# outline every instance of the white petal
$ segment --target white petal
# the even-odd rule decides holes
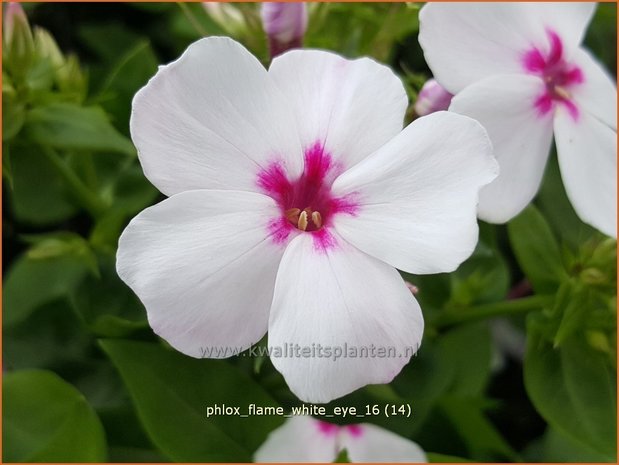
[[[415,442],[372,424],[359,424],[352,428],[343,427],[342,432],[342,445],[347,451],[349,460],[354,463],[423,463],[427,462],[426,454]]]
[[[325,146],[332,156],[343,163],[344,167],[350,167],[371,153],[401,131],[408,102],[406,93],[401,81],[390,69],[368,58],[349,60],[329,52],[314,50],[294,50],[275,58],[269,69],[269,73],[286,95],[293,108],[304,146],[310,146],[317,141],[324,141]]]
[[[137,93],[134,99],[131,121],[131,135],[137,147],[144,172],[150,181],[166,195],[193,189],[257,190],[257,171],[277,159],[283,159],[293,176],[301,172],[303,157],[293,117],[282,94],[278,90],[259,61],[238,43],[226,38],[211,37],[194,42],[177,61],[161,68],[148,84]]]
[[[575,210],[581,219],[609,236],[616,237],[617,209],[617,133],[584,111],[576,123],[566,111],[558,111],[555,118],[555,137],[561,173],[567,194]]]
[[[574,58],[577,65],[582,69],[585,81],[582,86],[574,86],[573,90],[575,99],[579,107],[593,115],[606,125],[616,130],[617,126],[617,92],[614,78],[612,78],[599,62],[586,50],[580,48]]]
[[[298,235],[291,241],[284,255],[278,272],[269,324],[269,344],[273,364],[284,376],[292,392],[305,402],[325,403],[369,384],[388,383],[397,375],[419,346],[423,330],[423,319],[419,306],[395,269],[357,250],[334,233],[327,248],[318,247],[310,233]],[[299,346],[299,351],[293,352],[295,345]],[[352,356],[351,350],[357,351],[357,356]],[[282,352],[287,348],[292,350],[287,353]],[[281,356],[276,355],[279,346]]]
[[[478,232],[476,213],[479,189],[496,177],[497,168],[486,133],[480,124],[469,118],[449,112],[438,112],[416,120],[399,135],[363,162],[343,174],[334,182],[333,191],[336,196],[352,195],[360,205],[355,215],[335,215],[334,221],[335,228],[347,241],[369,254],[402,270],[418,274],[452,271],[471,254],[477,242]]]
[[[266,332],[269,312],[277,269],[284,247],[275,243],[269,236],[267,221],[279,213],[273,200],[260,194],[234,191],[188,191],[173,196],[156,205],[145,210],[133,219],[120,238],[117,259],[118,274],[134,291],[145,305],[149,322],[154,331],[178,350],[193,357],[223,358],[236,355],[222,350],[226,347],[248,347],[259,340]]]
[[[548,46],[547,29],[551,29],[558,33],[565,45],[567,54],[579,44],[595,8],[595,4],[579,3],[570,4],[562,3],[502,2],[498,3],[429,3],[420,10],[420,28],[419,41],[424,51],[425,58],[437,80],[453,94],[476,81],[495,74],[523,73],[522,55],[533,46],[540,48]]]
[[[267,439],[255,453],[254,461],[258,463],[278,463],[282,462],[315,463],[321,462],[326,463],[332,462],[337,458],[338,452],[337,437],[338,439],[337,429],[326,431],[322,430],[320,422],[308,416],[294,416],[287,420],[282,426],[271,432]]]
[[[552,142],[552,111],[542,116],[535,107],[535,99],[544,92],[543,82],[536,77],[521,75],[505,75],[487,78],[468,87],[453,99],[449,110],[466,115],[477,120],[485,127],[492,142],[494,153],[500,167],[500,174],[493,182],[481,190],[478,214],[481,219],[494,223],[504,223],[514,217],[528,205],[538,191]]]

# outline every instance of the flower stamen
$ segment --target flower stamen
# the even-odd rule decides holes
[[[305,231],[307,229],[308,223],[308,218],[307,211],[305,210],[300,213],[297,224],[298,229]]]
[[[315,211],[311,214],[311,218],[313,223],[316,227],[316,228],[320,228],[322,225],[322,217],[320,213],[321,212]]]

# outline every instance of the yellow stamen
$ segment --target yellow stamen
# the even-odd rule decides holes
[[[316,211],[314,211],[311,216],[312,221],[316,228],[320,228],[322,225],[322,218],[320,212]]]
[[[556,94],[563,98],[564,99],[569,99],[571,98],[571,94],[565,89],[557,86],[554,90]]]
[[[305,231],[308,225],[308,216],[306,211],[302,211],[299,216],[298,222],[297,224],[298,228],[304,231]]]
[[[297,208],[292,208],[285,211],[285,215],[286,219],[294,224],[298,223],[299,217],[299,213],[300,215],[301,210]]]

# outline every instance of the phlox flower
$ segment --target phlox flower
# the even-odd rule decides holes
[[[178,60],[162,68],[134,98],[130,129],[146,177],[169,198],[143,211],[128,224],[120,239],[116,270],[144,303],[152,329],[180,352],[195,357],[228,357],[234,352],[205,350],[210,347],[247,349],[269,332],[269,349],[293,345],[310,349],[297,356],[270,356],[296,396],[308,402],[327,402],[367,384],[391,382],[420,344],[424,325],[419,305],[394,267],[416,274],[452,271],[471,254],[477,241],[476,208],[479,188],[494,179],[497,168],[486,133],[479,123],[465,116],[442,111],[421,119],[401,130],[408,99],[402,84],[390,69],[366,58],[349,60],[325,51],[299,50],[288,52],[274,59],[268,71],[241,45],[227,38],[205,38],[191,45]],[[323,357],[311,348],[322,347],[332,353],[346,344],[359,350],[373,346],[384,349],[378,357]]]
[[[596,5],[592,3],[554,3],[516,2],[511,3],[495,3],[427,4],[420,12],[420,43],[435,78],[450,92],[456,94],[449,110],[477,119],[488,130],[500,168],[500,176],[480,192],[479,217],[490,222],[502,223],[517,215],[533,198],[539,189],[554,134],[561,174],[567,194],[581,220],[616,238],[616,89],[614,81],[581,44]]]
[[[340,426],[315,419],[308,416],[296,416],[289,419],[280,427],[273,431],[257,451],[254,457],[255,462],[285,462],[316,463],[334,462],[342,451],[345,451],[351,463],[375,463],[379,462],[402,463],[427,463],[426,454],[417,444],[392,432],[372,424],[356,424]]]

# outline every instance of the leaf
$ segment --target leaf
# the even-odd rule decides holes
[[[542,455],[535,461],[550,462],[564,462],[597,463],[607,461],[609,458],[596,452],[579,443],[575,442],[569,437],[565,435],[553,428],[548,428],[543,438],[542,445]]]
[[[135,150],[129,139],[122,135],[112,126],[103,110],[99,106],[83,107],[68,103],[54,103],[34,108],[27,113],[24,129],[25,135],[32,141],[38,144],[49,146],[57,149],[119,152],[130,155],[134,154]]]
[[[567,275],[563,265],[558,244],[549,226],[543,217],[535,207],[531,205],[508,224],[508,233],[511,244],[519,264],[535,290],[538,294],[547,294],[554,293]]]
[[[25,147],[11,146],[11,171],[13,182],[13,189],[10,193],[11,205],[15,217],[20,221],[35,225],[46,225],[63,221],[76,214],[78,208],[70,201],[65,185],[48,159],[31,146]]]
[[[242,418],[235,416],[220,416],[206,417],[206,406],[215,404],[239,407],[246,411],[249,404],[254,403],[260,406],[276,406],[275,402],[258,384],[229,364],[220,360],[194,359],[154,344],[116,340],[102,340],[101,345],[118,369],[132,397],[142,423],[154,444],[172,460],[187,462],[251,462],[253,453],[264,441],[269,432],[284,422],[281,417],[261,416]]]
[[[492,351],[492,340],[487,324],[483,323],[463,325],[448,332],[440,338],[438,343],[442,359],[453,366],[453,378],[450,393],[461,396],[476,396],[481,395],[490,378]]]
[[[121,281],[116,272],[114,258],[106,257],[101,257],[100,263],[101,271],[100,276],[87,275],[71,295],[71,301],[77,313],[86,325],[97,335],[107,337],[124,337],[141,329],[148,329],[148,324],[146,320],[146,313],[143,306],[135,294]]]
[[[594,234],[595,230],[588,225],[582,222],[575,212],[566,194],[560,172],[556,155],[553,149],[553,153],[548,162],[544,177],[544,180],[536,200],[540,210],[552,228],[554,233],[563,241],[574,247],[576,247]]]
[[[519,461],[519,457],[483,413],[481,406],[477,405],[474,399],[452,397],[441,400],[441,409],[450,420],[466,445],[472,458],[482,461],[496,461],[497,457],[514,461]]]
[[[553,348],[552,341],[545,339],[542,330],[538,327],[536,318],[530,317],[528,321],[528,340],[524,363],[524,377],[526,390],[536,409],[551,426],[604,455],[610,460],[615,461],[616,441],[616,371],[611,368],[604,354],[595,350],[587,344],[582,335],[578,334],[563,342],[559,348]]]
[[[66,255],[45,259],[32,259],[25,255],[17,260],[9,270],[4,284],[3,301],[3,322],[5,326],[11,326],[24,320],[38,307],[44,304],[66,296],[74,289],[88,271],[88,264],[78,257]]]
[[[72,386],[53,373],[41,370],[28,370],[4,374],[3,383],[3,461],[11,462],[104,462],[106,458],[105,436],[99,419],[81,394]]]
[[[130,117],[132,99],[135,94],[156,73],[159,62],[148,40],[141,40],[121,56],[112,67],[100,91],[102,98],[101,104],[107,112],[114,116],[114,121],[124,125],[120,129],[124,134],[129,132],[128,124]]]

